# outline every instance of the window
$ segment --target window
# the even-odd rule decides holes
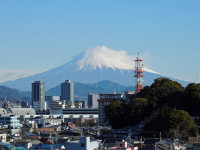
[[[120,144],[120,148],[122,148],[122,144]]]
[[[85,147],[85,143],[81,143],[81,147]]]

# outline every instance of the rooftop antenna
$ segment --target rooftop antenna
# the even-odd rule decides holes
[[[116,90],[113,90],[113,94],[116,94]]]
[[[140,92],[143,87],[142,82],[143,82],[142,78],[144,77],[143,72],[143,62],[142,64],[143,60],[141,58],[140,60],[140,55],[138,52],[138,55],[134,61],[135,61],[135,72],[134,76],[136,79],[136,92]]]

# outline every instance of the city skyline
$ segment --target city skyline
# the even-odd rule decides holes
[[[200,32],[199,28],[200,22],[198,19],[200,13],[199,6],[200,2],[196,0],[192,1],[181,0],[175,1],[170,0],[165,2],[155,1],[108,1],[103,1],[99,2],[87,1],[70,2],[62,1],[57,2],[53,1],[28,1],[4,1],[0,2],[0,16],[1,20],[0,29],[0,48],[1,52],[0,61],[0,73],[1,81],[8,76],[8,72],[18,73],[18,77],[24,77],[24,75],[31,72],[32,74],[48,70],[68,62],[75,55],[88,49],[98,46],[106,46],[117,51],[122,50],[126,51],[128,55],[135,55],[139,52],[149,59],[145,62],[145,66],[161,74],[180,79],[198,82],[200,78],[200,71],[197,69],[200,55],[199,51],[200,45],[199,38]],[[7,73],[3,74],[7,69]]]

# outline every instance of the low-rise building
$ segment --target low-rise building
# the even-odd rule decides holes
[[[87,114],[90,115],[88,114],[94,115],[98,115],[98,109],[96,108],[91,109],[93,108],[73,108],[75,109],[65,108],[67,109],[63,109],[63,115],[66,114],[72,115],[73,114],[81,114],[79,115]]]
[[[59,100],[52,100],[51,102],[50,100],[49,106],[50,110],[50,114],[62,114],[63,112],[62,113],[63,107],[63,105],[61,101]]]
[[[39,128],[34,130],[37,130],[35,131],[42,132],[51,132],[51,133],[55,132],[55,129],[53,128]]]
[[[82,108],[82,103],[80,102],[75,101],[75,108]]]
[[[116,142],[116,145],[113,147],[105,148],[105,150],[138,150],[138,147],[137,146],[129,145],[126,141],[122,141],[120,142]]]
[[[47,104],[47,108],[51,107],[49,106],[50,102],[51,101],[60,101],[60,96],[45,96],[45,100]]]
[[[90,93],[89,95],[88,93],[88,108],[98,108],[98,101],[97,101],[99,98],[99,94],[94,94]]]
[[[57,144],[43,143],[45,144],[40,143],[42,144],[38,144],[32,145],[33,146],[29,149],[32,150],[52,150],[50,149],[55,150],[63,150],[66,148],[61,144]]]
[[[132,99],[134,97],[136,92],[134,91],[126,91],[124,92],[126,97],[126,101],[129,102],[131,98]]]
[[[75,108],[86,108],[87,106],[87,101],[75,101]]]
[[[2,126],[6,126],[4,125],[8,126],[9,129],[16,129],[20,128],[20,122],[17,117],[16,115],[12,115],[4,114],[6,115],[1,114],[0,117],[0,123]]]
[[[18,147],[22,147],[28,150],[28,148],[29,150],[32,145],[32,141],[29,139],[30,140],[24,139],[19,139],[21,140],[16,140],[15,142],[15,146]]]

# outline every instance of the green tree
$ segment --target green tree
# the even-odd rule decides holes
[[[126,123],[124,122],[126,121],[125,116],[127,116],[126,113],[126,107],[125,109],[126,105],[120,100],[115,100],[117,101],[114,101],[110,104],[105,106],[105,121],[109,121],[107,122],[114,128],[120,128],[124,127]]]
[[[113,102],[105,107],[105,113],[106,119],[113,128],[120,128],[128,126],[136,125],[137,124],[141,121],[148,115],[146,107],[148,106],[148,100],[145,98],[137,98],[130,100],[129,104],[126,104],[119,100]]]
[[[155,115],[151,117],[149,122],[146,124],[145,129],[146,130],[153,130],[159,132],[161,131],[163,136],[174,138],[174,133],[178,133],[176,134],[181,136],[178,137],[184,139],[187,137],[195,134],[197,130],[195,126],[193,118],[189,115],[189,113],[183,110],[179,110],[173,109],[166,105],[162,107],[158,113],[154,114]]]
[[[161,132],[162,132],[162,135],[166,136],[170,136],[168,135],[169,123],[169,114],[172,110],[172,108],[167,105],[163,105],[159,110],[154,110],[154,112],[149,116],[148,121],[144,128],[144,131],[147,131],[152,130],[158,133]]]
[[[138,92],[136,97],[145,98],[147,98],[148,99],[150,95],[149,96],[150,86],[145,86],[139,93]]]
[[[133,126],[131,125],[135,125],[141,121],[145,119],[145,118],[148,114],[147,115],[148,99],[146,98],[135,98],[131,100],[130,101],[128,105],[128,109],[127,110],[129,118],[128,121],[128,125]]]
[[[193,118],[189,115],[189,113],[183,110],[177,110],[176,109],[172,110],[169,114],[169,127],[170,131],[175,131],[180,134],[183,139],[184,139],[189,136],[193,135],[193,136],[195,135],[197,130],[195,126]]]
[[[200,84],[190,83],[192,84],[190,84],[185,88],[184,95],[185,99],[184,104],[185,107],[184,108],[192,115],[198,115],[199,117],[200,113],[199,109],[200,105]]]
[[[164,104],[169,102],[168,99],[169,101],[169,96],[174,94],[175,93],[176,93],[175,96],[177,93],[180,94],[184,92],[184,87],[182,85],[175,81],[173,81],[167,78],[157,78],[159,79],[155,79],[154,83],[150,86],[149,93],[149,103],[155,106],[159,104]],[[176,100],[177,99],[173,99],[172,101]]]

